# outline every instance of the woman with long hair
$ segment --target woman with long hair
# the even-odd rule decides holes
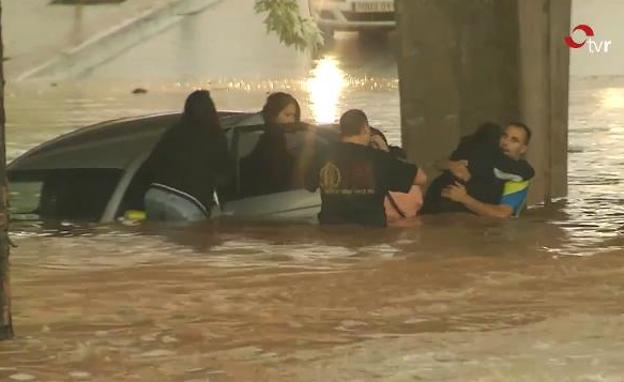
[[[299,123],[301,114],[300,107],[297,101],[292,95],[282,92],[276,92],[268,96],[261,113],[265,123],[265,129],[253,151],[247,156],[241,160],[241,194],[245,196],[254,196],[290,190],[295,187],[294,173],[296,168],[294,155],[288,151],[285,130],[289,124]]]
[[[149,219],[166,220],[199,220],[210,216],[211,209],[216,202],[214,196],[217,185],[224,183],[231,173],[231,168],[226,139],[221,127],[215,105],[208,90],[197,90],[190,94],[186,100],[183,113],[179,122],[166,131],[143,166],[146,178],[150,186],[145,198],[146,211]]]

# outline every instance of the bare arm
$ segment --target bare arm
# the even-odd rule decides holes
[[[416,176],[414,177],[413,184],[416,185],[423,186],[426,184],[427,180],[427,176],[425,172],[422,169],[418,168]]]
[[[442,196],[462,204],[471,211],[480,216],[484,216],[500,218],[505,218],[510,217],[513,213],[513,209],[511,206],[504,204],[495,205],[481,202],[468,195],[463,185],[456,183],[457,184],[446,187],[442,192]]]

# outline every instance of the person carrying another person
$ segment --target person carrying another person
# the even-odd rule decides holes
[[[242,183],[240,188],[241,196],[254,196],[290,190],[293,186],[293,174],[295,167],[295,156],[288,151],[287,146],[285,130],[286,125],[300,122],[301,114],[300,107],[297,101],[292,95],[281,92],[277,92],[268,96],[261,113],[265,123],[265,129],[253,151],[241,160],[240,166],[241,172],[240,178]]]
[[[475,132],[462,138],[458,146],[448,160],[438,161],[437,166],[445,171],[433,181],[428,188],[421,214],[428,214],[448,212],[471,212],[464,205],[443,197],[441,192],[444,188],[457,182],[464,183],[469,194],[481,202],[492,204],[497,204],[500,200],[504,185],[508,177],[517,180],[528,180],[534,176],[534,170],[526,160],[515,160],[504,154],[500,147],[500,142],[503,130],[498,124],[487,122],[479,126]]]
[[[368,226],[386,226],[387,222],[384,207],[384,199],[388,191],[408,192],[413,184],[422,185],[426,182],[426,175],[417,166],[393,157],[390,153],[370,147],[371,135],[367,117],[362,110],[353,109],[344,113],[340,119],[340,141],[330,150],[325,158],[321,158],[316,165],[316,170],[309,173],[307,189],[313,191],[320,187],[322,204],[318,217],[321,224],[356,224]]]
[[[498,193],[498,199],[493,202],[481,200],[470,192],[470,183],[465,184],[457,180],[443,188],[441,193],[442,197],[460,204],[469,211],[477,215],[504,218],[512,216],[518,216],[525,205],[528,194],[529,180],[534,174],[533,170],[523,157],[527,152],[531,137],[531,130],[524,124],[515,122],[508,125],[504,130],[499,141],[499,147],[501,152],[515,163],[516,167],[510,166],[506,170],[515,170],[515,172],[504,172],[495,166],[493,170],[495,180],[491,185]],[[472,176],[469,170],[467,175]],[[529,166],[530,172],[525,167]]]
[[[400,220],[415,217],[423,205],[423,193],[419,185],[412,185],[409,191],[406,193],[391,191],[388,192],[384,200],[384,206],[387,223],[396,222]],[[390,146],[385,136],[380,130],[370,127],[371,133],[371,137],[370,146],[377,149],[389,152],[396,158],[406,161],[406,154],[402,148],[395,146]]]
[[[214,102],[207,90],[196,90],[187,97],[180,121],[165,132],[140,170],[142,179],[150,186],[145,194],[144,202],[148,220],[175,220],[194,221],[206,219],[210,216],[212,207],[218,202],[214,199],[216,187],[225,183],[231,175],[232,169],[226,138],[222,130]]]

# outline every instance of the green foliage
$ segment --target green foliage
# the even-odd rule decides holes
[[[255,11],[258,13],[268,13],[264,21],[267,27],[269,33],[273,32],[277,34],[281,42],[287,46],[293,46],[297,49],[302,51],[307,48],[316,49],[323,45],[323,40],[322,34],[315,22],[310,18],[304,18],[300,16],[299,7],[297,0],[255,0]]]

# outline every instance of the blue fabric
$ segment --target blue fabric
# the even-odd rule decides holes
[[[510,206],[513,210],[513,215],[517,217],[520,213],[525,205],[527,200],[529,183],[528,181],[519,182],[513,181],[509,181],[505,183],[505,184],[502,198],[500,204],[504,204]]]

